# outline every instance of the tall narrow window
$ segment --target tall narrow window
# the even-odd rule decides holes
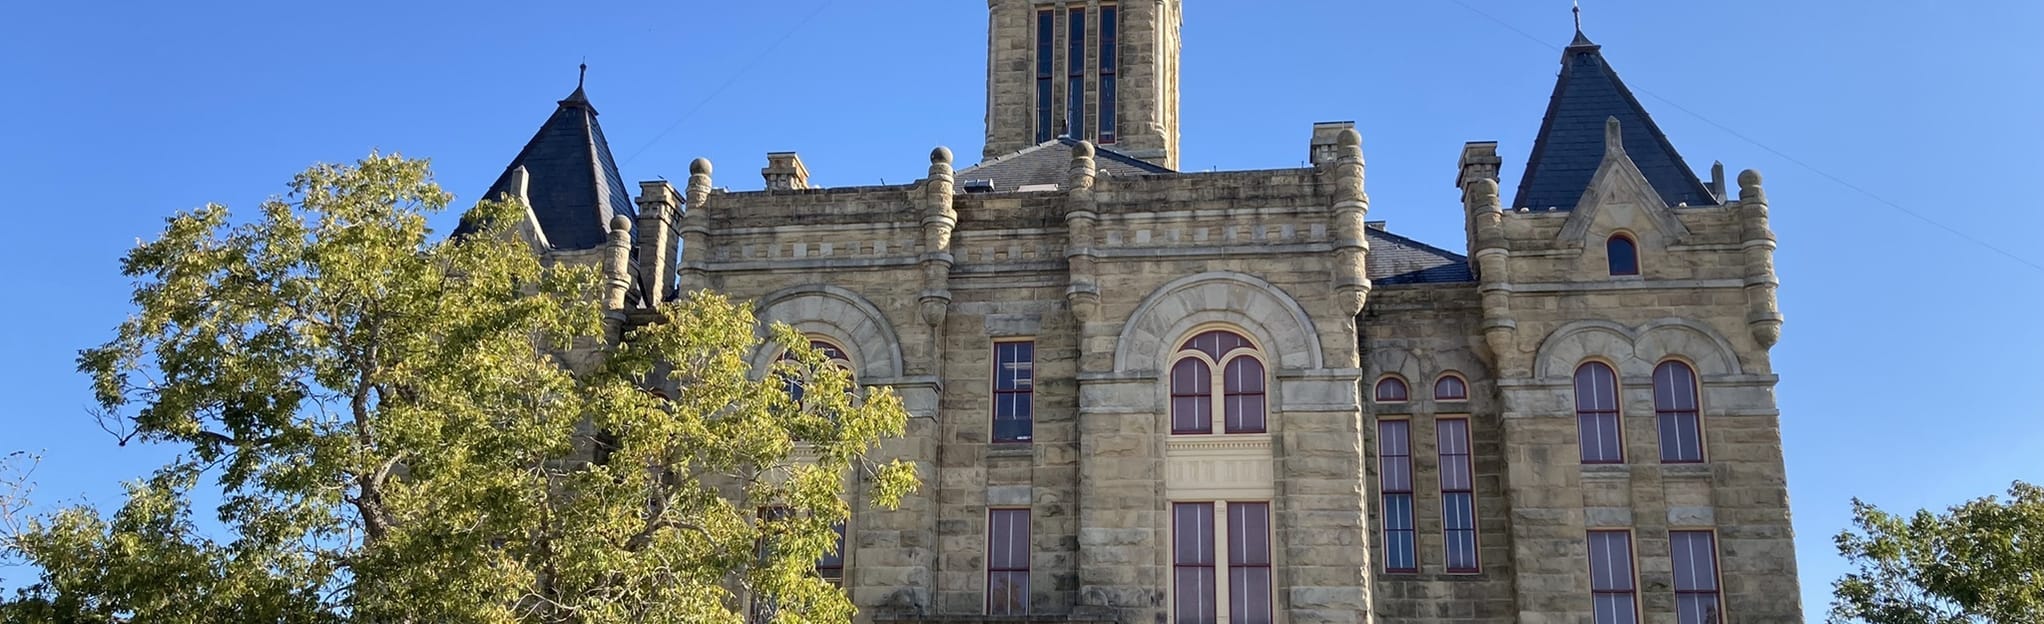
[[[1671,531],[1669,537],[1673,565],[1676,599],[1677,624],[1717,624],[1722,622],[1718,583],[1717,557],[1713,534],[1709,531]]]
[[[1037,12],[1036,44],[1036,142],[1041,143],[1051,139],[1055,128],[1053,115],[1054,101],[1053,88],[1055,13],[1048,9]]]
[[[988,615],[1023,615],[1029,613],[1030,514],[1028,509],[990,509],[989,513],[987,607]]]
[[[1594,624],[1638,624],[1631,538],[1630,532],[1622,530],[1588,531],[1588,541],[1593,602]]]
[[[1373,393],[1374,401],[1378,403],[1401,403],[1408,400],[1408,388],[1403,380],[1395,376],[1387,376],[1379,381],[1376,385]]]
[[[1609,274],[1615,276],[1630,276],[1639,274],[1639,261],[1636,243],[1626,235],[1620,234],[1614,234],[1607,241],[1607,254]]]
[[[845,551],[846,543],[846,527],[842,522],[832,526],[835,533],[835,541],[831,550],[823,555],[817,562],[816,567],[817,574],[834,585],[842,587],[844,583]]]
[[[1200,333],[1182,344],[1171,368],[1170,385],[1172,434],[1261,433],[1266,431],[1266,369],[1254,346],[1243,336],[1227,331],[1216,330]],[[1218,402],[1222,407],[1223,417],[1217,432],[1213,421],[1214,405]]]
[[[1229,502],[1228,506],[1228,556],[1230,624],[1269,624],[1273,619],[1269,502]]]
[[[1379,466],[1383,521],[1385,571],[1394,573],[1403,572],[1417,572],[1411,459],[1410,455],[1409,422],[1402,420],[1382,420],[1378,422]]]
[[[1576,409],[1579,422],[1579,438],[1582,462],[1586,464],[1624,463],[1623,443],[1615,374],[1609,366],[1598,362],[1590,362],[1582,365],[1576,371],[1574,383]]]
[[[1098,114],[1099,140],[1100,144],[1111,144],[1116,142],[1116,100],[1117,38],[1118,16],[1116,6],[1106,5],[1100,8],[1098,68],[1099,80]]]
[[[1066,134],[1075,139],[1085,138],[1085,110],[1086,30],[1086,8],[1078,7],[1069,10],[1067,18],[1068,43],[1066,64],[1068,69]]]
[[[1214,503],[1174,503],[1172,507],[1173,521],[1173,592],[1176,621],[1185,624],[1202,624],[1216,622],[1218,618],[1214,514]]]
[[[1033,406],[1033,341],[1012,341],[995,343],[994,348],[993,394],[994,404],[992,440],[996,442],[1026,442],[1032,440]]]
[[[1439,401],[1464,401],[1468,399],[1468,392],[1466,382],[1459,376],[1452,373],[1442,375],[1436,382],[1434,388],[1434,400]]]
[[[1693,370],[1685,363],[1671,360],[1660,364],[1654,371],[1654,399],[1660,443],[1661,459],[1663,463],[1693,463],[1703,461],[1702,437],[1696,380]]]
[[[1444,556],[1447,571],[1451,573],[1475,573],[1480,572],[1474,502],[1469,420],[1465,418],[1444,418],[1436,421],[1440,479],[1443,502]]]

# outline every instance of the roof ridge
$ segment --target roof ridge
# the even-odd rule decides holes
[[[1405,243],[1419,247],[1425,250],[1445,255],[1458,260],[1467,260],[1466,256],[1447,249],[1435,246],[1417,239],[1391,232],[1387,229],[1367,228],[1366,234],[1373,233],[1389,238],[1394,239],[1398,242]]]

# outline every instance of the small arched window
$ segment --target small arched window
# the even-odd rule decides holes
[[[1395,376],[1388,376],[1383,378],[1376,384],[1373,395],[1376,403],[1402,403],[1409,399],[1408,387],[1404,380]]]
[[[1660,454],[1663,463],[1691,463],[1703,461],[1703,456],[1697,383],[1693,370],[1683,362],[1671,360],[1660,364],[1654,371],[1654,399],[1660,442]]]
[[[1169,373],[1171,433],[1185,435],[1217,433],[1213,420],[1215,401],[1220,402],[1222,414],[1220,433],[1261,433],[1266,431],[1266,369],[1253,344],[1241,335],[1223,329],[1199,333],[1181,346]]]
[[[1608,365],[1593,361],[1581,365],[1574,375],[1574,389],[1577,415],[1579,420],[1579,438],[1582,462],[1586,464],[1624,463],[1624,459],[1620,412],[1617,401],[1617,380],[1614,372]]]
[[[1447,373],[1438,378],[1434,386],[1434,399],[1438,401],[1463,401],[1468,399],[1467,383],[1459,375],[1452,373]]]
[[[821,340],[812,340],[810,344],[812,348],[819,350],[829,361],[845,371],[854,383],[847,385],[847,393],[851,393],[856,386],[856,379],[853,366],[843,349],[827,341]],[[804,386],[801,379],[791,376],[785,380],[785,390],[790,397],[798,402],[803,398]],[[779,360],[791,362],[796,361],[795,354],[784,351]]]
[[[1638,252],[1636,242],[1626,234],[1614,234],[1607,241],[1607,257],[1609,274],[1613,276],[1631,276],[1640,274]]]

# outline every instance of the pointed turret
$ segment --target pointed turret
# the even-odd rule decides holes
[[[556,250],[593,249],[604,245],[611,221],[616,216],[635,217],[634,206],[597,119],[597,113],[587,97],[580,79],[575,90],[559,102],[556,110],[506,168],[484,197],[495,199],[507,194],[515,196],[520,192],[514,172],[522,167],[527,173],[526,200],[547,242]],[[471,228],[465,223],[456,233],[464,233]]]
[[[1702,183],[1600,53],[1601,48],[1582,33],[1579,14],[1575,36],[1562,55],[1562,67],[1548,107],[1511,207],[1543,210],[1552,207],[1566,210],[1575,207],[1602,161],[1605,151],[1604,122],[1613,117],[1621,122],[1623,149],[1667,206],[1680,203],[1703,205],[1719,203],[1714,194]]]

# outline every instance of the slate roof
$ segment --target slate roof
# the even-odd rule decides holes
[[[485,194],[488,199],[515,192],[512,173],[522,165],[529,176],[527,191],[532,210],[548,242],[556,249],[573,250],[597,248],[605,242],[609,220],[615,215],[635,216],[634,206],[597,119],[597,114],[580,85],[563,101]],[[457,236],[471,230],[467,223],[456,230]]]
[[[1587,188],[1604,155],[1604,131],[1606,119],[1614,116],[1620,121],[1623,148],[1666,204],[1712,205],[1719,202],[1685,162],[1601,54],[1600,49],[1578,30],[1574,40],[1563,52],[1561,72],[1511,207],[1573,209]]]
[[[956,173],[954,178],[962,185],[967,180],[991,180],[996,192],[1014,191],[1023,186],[1046,184],[1062,185],[1068,180],[1072,149],[1080,142],[1067,137],[1061,137],[979,163]],[[1113,176],[1175,173],[1171,169],[1120,153],[1106,147],[1096,147],[1095,163],[1099,176]]]
[[[1476,281],[1464,256],[1379,229],[1372,227],[1366,229],[1366,239],[1370,246],[1366,261],[1367,276],[1374,284],[1385,285],[1439,283],[1464,283]]]

